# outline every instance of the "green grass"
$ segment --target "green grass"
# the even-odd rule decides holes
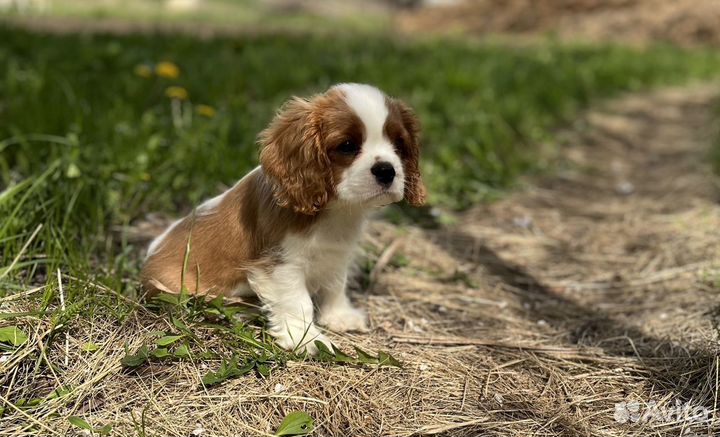
[[[275,4],[262,0],[203,0],[199,7],[186,10],[169,8],[166,0],[124,0],[120,8],[119,2],[76,0],[53,0],[47,10],[37,9],[20,10],[16,6],[0,10],[0,17],[13,18],[45,18],[49,16],[53,18],[89,20],[104,20],[128,22],[133,25],[154,24],[188,26],[219,26],[224,29],[242,32],[297,31],[347,32],[347,30],[369,32],[382,31],[390,26],[389,13],[381,8],[371,8],[346,5],[346,9],[330,6],[323,10],[316,11],[311,8],[284,6],[280,3]]]
[[[277,35],[199,40],[183,36],[46,36],[0,27],[0,213],[0,297],[46,284],[38,299],[38,310],[22,317],[53,318],[52,326],[65,326],[75,318],[92,314],[124,320],[135,307],[122,296],[136,298],[140,248],[128,241],[122,228],[156,210],[175,216],[232,183],[257,164],[256,134],[267,124],[278,105],[293,94],[306,95],[343,81],[369,82],[410,103],[417,110],[424,127],[423,169],[433,203],[455,208],[464,208],[512,185],[519,175],[547,167],[537,144],[552,144],[552,131],[593,100],[629,90],[711,76],[720,66],[720,53],[660,47],[640,50],[611,46],[563,46],[551,42],[530,46],[472,43],[451,40],[407,41],[378,36],[287,36]],[[173,61],[181,70],[178,78],[141,77],[133,72],[139,64],[151,67],[161,60]],[[168,86],[183,86],[190,98],[175,108],[165,93]],[[58,268],[65,277],[79,278],[65,285],[66,310],[59,309]],[[196,112],[202,103],[218,111],[212,118]],[[232,324],[240,340],[251,335]],[[253,362],[263,364],[272,360],[262,355]],[[261,349],[269,346],[269,339],[260,338]]]

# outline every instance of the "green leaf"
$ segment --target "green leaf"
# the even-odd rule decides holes
[[[285,416],[285,417],[275,433],[276,436],[297,435],[306,435],[313,431],[314,425],[314,421],[307,413],[300,411],[294,411]]]
[[[22,330],[15,326],[8,326],[0,328],[0,342],[7,343],[17,347],[23,344],[27,341],[28,337]]]
[[[204,311],[213,314],[220,314],[224,316],[230,321],[236,313],[243,311],[243,308],[239,306],[229,306],[225,304],[224,297],[220,295],[206,303],[210,308]]]
[[[181,320],[177,318],[173,317],[172,320],[173,325],[182,333],[187,335],[191,335],[191,331],[187,325]]]
[[[98,429],[93,430],[100,435],[102,436],[109,435],[112,431],[112,425],[108,424],[106,424],[106,425]]]
[[[165,336],[157,340],[156,343],[159,346],[167,346],[182,338],[184,336],[178,335],[172,335],[170,336]]]
[[[215,385],[227,379],[227,376],[220,372],[208,372],[202,379],[202,383],[206,386],[210,386]]]
[[[154,299],[152,300],[167,303],[174,305],[178,305],[179,301],[179,295],[170,293],[168,293],[162,292],[152,298]]]
[[[335,345],[333,345],[333,349],[335,350],[335,362],[344,363],[349,363],[353,364],[357,362],[357,360],[353,357],[347,354],[341,350]]]
[[[261,376],[266,377],[270,375],[270,368],[267,364],[261,363],[256,363],[256,369]]]
[[[237,358],[233,357],[232,359],[223,361],[218,371],[214,372],[210,372],[203,377],[202,381],[205,386],[211,386],[219,383],[227,379],[244,375],[250,372],[255,367],[255,363],[252,361],[245,362],[241,367],[237,367]]]
[[[315,340],[314,343],[317,348],[319,352],[317,358],[319,361],[330,362],[334,361],[335,357],[334,353],[330,351],[326,344],[318,340]]]
[[[98,350],[99,348],[100,347],[91,341],[88,342],[84,343],[82,347],[82,350],[86,352],[94,352]]]
[[[371,355],[367,353],[355,345],[354,348],[357,354],[358,358],[357,358],[359,362],[367,364],[377,364],[378,362],[378,358]]]
[[[63,387],[65,388],[59,388],[53,391],[49,394],[47,395],[46,400],[49,400],[62,397],[65,396],[71,392],[71,388],[67,387]]]
[[[214,298],[208,302],[208,305],[219,310],[220,309],[225,306],[224,305],[224,299],[223,295],[219,295]]]
[[[131,355],[126,352],[126,356],[122,358],[121,363],[124,367],[128,368],[132,368],[137,367],[143,364],[148,360],[149,356],[149,352],[147,346],[143,345],[136,353]]]
[[[402,367],[401,363],[391,355],[385,352],[381,351],[378,354],[378,362],[379,366],[389,366]]]
[[[203,310],[203,314],[210,316],[219,316],[221,315],[221,311],[219,309],[213,308],[207,308]]]
[[[190,352],[188,347],[186,344],[182,344],[176,348],[174,352],[174,356],[178,358],[187,358],[190,356]]]
[[[92,431],[92,427],[84,420],[81,418],[77,416],[70,416],[69,418],[68,416],[68,421],[75,426],[84,429]]]
[[[155,350],[154,350],[152,354],[155,358],[164,358],[170,356],[170,354],[167,348],[159,348]]]
[[[38,398],[33,398],[29,400],[28,400],[25,405],[28,407],[31,407],[39,405],[43,400],[44,399]]]

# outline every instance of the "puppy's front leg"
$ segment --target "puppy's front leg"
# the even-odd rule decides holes
[[[340,332],[355,330],[358,331],[367,331],[367,322],[366,314],[361,310],[353,307],[346,293],[347,273],[347,267],[344,267],[336,271],[330,272],[323,282],[320,289],[320,313],[318,322],[332,330]]]
[[[306,285],[305,276],[301,267],[290,264],[283,264],[274,268],[270,271],[260,271],[252,272],[248,278],[250,285],[261,300],[267,313],[270,327],[269,331],[280,346],[288,350],[305,350],[311,354],[316,354],[318,350],[314,343],[317,339],[326,344],[332,350],[331,343],[319,330],[313,322],[313,305]]]

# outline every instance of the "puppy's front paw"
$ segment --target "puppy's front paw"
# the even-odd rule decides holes
[[[344,306],[342,307],[326,308],[321,314],[318,321],[321,325],[325,326],[330,329],[337,332],[356,331],[365,332],[368,330],[367,323],[367,318],[365,312],[351,306]]]
[[[311,355],[316,355],[319,351],[314,341],[320,341],[326,345],[329,350],[333,350],[330,340],[313,325],[308,326],[297,326],[283,331],[275,330],[271,330],[271,334],[275,337],[276,343],[284,349],[291,351],[295,351],[299,353],[306,352]]]

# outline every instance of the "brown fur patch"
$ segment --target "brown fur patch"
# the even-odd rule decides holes
[[[172,229],[146,261],[141,277],[144,288],[151,294],[161,288],[154,282],[158,282],[168,289],[175,292],[180,291],[184,256],[188,239],[191,235],[187,269],[185,275],[185,285],[191,293],[227,294],[246,281],[248,269],[268,267],[277,263],[277,255],[274,251],[287,232],[305,232],[316,219],[311,216],[298,214],[289,209],[280,207],[273,201],[271,185],[261,169],[249,175],[227,192],[215,210],[206,214],[189,215],[183,219]]]
[[[274,195],[280,205],[288,207],[302,214],[314,215],[321,211],[336,194],[335,187],[342,170],[352,163],[352,159],[334,153],[334,149],[348,138],[358,139],[361,144],[364,133],[361,121],[349,108],[342,93],[337,90],[331,90],[325,93],[317,95],[308,100],[297,98],[293,98],[282,107],[269,126],[259,136],[259,141],[262,147],[260,158],[261,165],[274,184]]]
[[[419,167],[420,149],[420,123],[413,110],[399,99],[386,98],[386,104],[388,108],[388,115],[383,129],[387,137],[395,146],[402,160],[405,173],[405,189],[404,196],[408,203],[414,206],[424,205],[426,200],[426,189],[422,180]]]

